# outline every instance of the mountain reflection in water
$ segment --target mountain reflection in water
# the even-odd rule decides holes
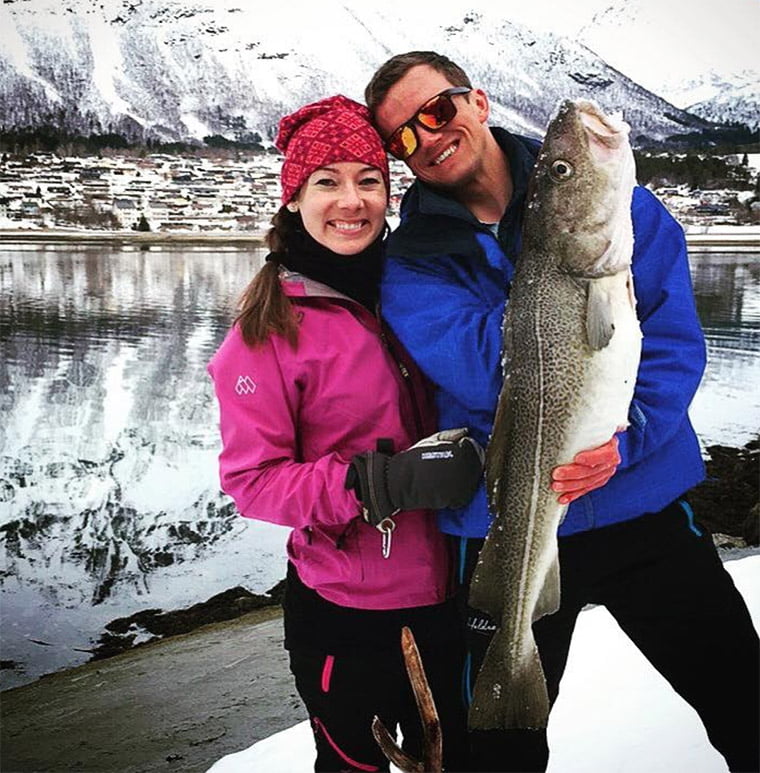
[[[264,593],[284,575],[286,529],[240,518],[218,487],[216,458],[219,451],[216,404],[205,366],[228,329],[237,297],[263,261],[264,251],[168,248],[143,251],[97,247],[48,247],[0,248],[0,495],[0,533],[3,545],[2,596],[2,657],[11,667],[0,672],[2,689],[28,682],[42,674],[85,661],[93,641],[108,621],[147,608],[171,609],[190,605],[236,585]],[[692,271],[699,312],[708,337],[708,369],[691,415],[705,446],[715,443],[742,445],[760,428],[760,255],[700,254],[692,257]]]

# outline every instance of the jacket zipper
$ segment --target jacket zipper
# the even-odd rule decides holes
[[[412,411],[412,420],[414,421],[417,437],[422,437],[425,429],[423,422],[418,399],[411,377],[410,371],[401,359],[396,354],[385,332],[382,321],[378,320],[380,323],[380,338],[385,348],[397,366],[398,370],[401,375],[407,393],[410,399]]]
[[[352,519],[348,524],[344,530],[339,534],[335,541],[335,547],[339,550],[343,550],[343,546],[348,536],[350,531],[355,528],[357,523],[356,519]]]

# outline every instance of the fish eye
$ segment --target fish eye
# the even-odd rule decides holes
[[[558,182],[562,182],[567,180],[573,176],[574,172],[574,167],[569,162],[562,159],[558,159],[553,162],[550,168],[550,174],[553,179]]]

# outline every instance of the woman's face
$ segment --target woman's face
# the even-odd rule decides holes
[[[353,255],[365,249],[376,239],[384,227],[387,199],[386,187],[382,174],[377,168],[356,162],[335,162],[317,170],[305,181],[296,199],[306,231],[318,242],[339,255]]]

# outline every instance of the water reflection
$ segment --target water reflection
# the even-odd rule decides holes
[[[28,681],[45,672],[87,660],[90,641],[110,619],[148,607],[178,608],[240,584],[262,593],[283,577],[285,529],[242,520],[218,489],[216,459],[219,449],[216,407],[205,366],[228,329],[236,298],[263,260],[263,251],[195,249],[125,250],[91,247],[0,249],[0,538],[4,549],[2,657],[22,665],[0,673],[3,688]],[[693,255],[692,268],[698,307],[708,338],[709,366],[691,414],[704,443],[744,444],[760,427],[760,263],[755,255]]]
[[[760,263],[754,255],[696,253],[691,256],[690,264],[698,310],[703,327],[708,328],[727,328],[737,330],[748,329],[756,334],[760,328],[760,298],[757,290],[760,285]]]
[[[0,537],[4,545],[2,659],[24,663],[24,671],[2,671],[3,688],[86,657],[89,637],[116,616],[145,607],[177,608],[239,584],[262,593],[283,576],[285,530],[242,521],[219,490],[216,463],[219,446],[216,407],[205,366],[228,329],[236,298],[262,261],[261,251],[112,251],[93,246],[79,249],[0,251],[0,406],[4,418],[0,430]]]
[[[708,365],[697,395],[692,405],[691,415],[704,447],[714,444],[743,445],[760,432],[760,298],[760,256],[746,253],[740,254],[699,253],[691,255],[691,269],[697,306],[707,341]]]

